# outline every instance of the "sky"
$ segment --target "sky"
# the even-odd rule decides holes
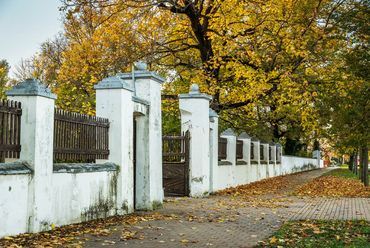
[[[11,67],[11,71],[14,71],[16,65],[22,58],[25,59],[29,58],[36,53],[41,43],[48,39],[52,39],[58,32],[62,31],[62,24],[59,9],[61,5],[60,0],[0,0],[0,60],[6,59]],[[13,77],[12,73],[10,73],[9,77]]]

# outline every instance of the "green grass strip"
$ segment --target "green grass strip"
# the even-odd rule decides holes
[[[334,247],[370,247],[370,225],[368,221],[364,220],[302,220],[300,221],[290,221],[286,223],[265,243],[261,243],[254,247]]]

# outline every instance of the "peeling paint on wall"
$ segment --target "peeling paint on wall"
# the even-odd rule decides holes
[[[202,183],[203,182],[203,178],[205,177],[195,177],[190,180],[193,182],[197,182]]]

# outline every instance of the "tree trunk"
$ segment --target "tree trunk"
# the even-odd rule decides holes
[[[358,159],[358,150],[356,149],[354,155],[354,160],[353,158],[354,165],[353,163],[354,170],[354,172],[357,176],[358,174],[358,161],[357,163]]]
[[[364,182],[363,171],[364,171],[363,167],[364,169],[363,162],[363,148],[360,148],[359,150],[360,154],[360,158],[359,169],[359,179],[362,181],[360,182]]]
[[[350,158],[348,168],[349,166],[349,171],[350,169],[353,173],[353,159],[354,155],[351,155]]]
[[[368,148],[362,148],[362,152],[361,161],[363,169],[363,181],[365,186],[369,186],[369,182],[368,165]]]

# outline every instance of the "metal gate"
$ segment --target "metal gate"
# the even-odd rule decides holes
[[[189,144],[190,134],[188,130],[184,133],[176,136],[162,136],[162,144],[163,182],[164,192],[165,196],[189,196]]]

